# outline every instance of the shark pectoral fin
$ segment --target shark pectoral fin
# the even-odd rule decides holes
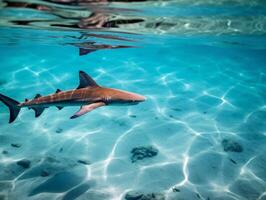
[[[70,119],[73,119],[83,115],[97,108],[105,105],[106,104],[102,102],[98,102],[96,103],[91,104],[87,105],[81,106],[80,110],[76,112],[73,116],[70,117]]]

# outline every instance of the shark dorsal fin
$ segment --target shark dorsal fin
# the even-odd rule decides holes
[[[77,88],[77,89],[89,87],[99,87],[99,86],[89,75],[82,71],[80,71],[79,74],[80,83],[78,87]]]

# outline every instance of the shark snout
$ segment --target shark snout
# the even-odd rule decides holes
[[[121,104],[125,105],[128,104],[133,105],[137,104],[146,100],[146,97],[143,96],[139,94],[131,92],[121,90],[113,89],[109,89],[109,95],[110,99],[109,104]]]
[[[138,94],[133,94],[132,97],[131,101],[132,100],[134,102],[142,102],[146,100],[146,97],[143,96]]]

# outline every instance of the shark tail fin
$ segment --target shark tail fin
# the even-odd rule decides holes
[[[20,111],[20,107],[18,106],[19,102],[4,95],[0,94],[0,100],[9,108],[10,114],[9,123],[12,123],[17,117]]]

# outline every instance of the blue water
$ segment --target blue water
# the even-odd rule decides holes
[[[266,200],[266,158],[265,154],[266,132],[266,75],[265,62],[266,54],[264,29],[258,34],[231,34],[217,35],[215,31],[209,34],[180,34],[180,32],[165,34],[146,33],[142,35],[115,33],[115,35],[128,38],[137,42],[123,41],[123,44],[137,46],[137,48],[119,49],[103,49],[84,56],[79,56],[77,47],[65,43],[73,40],[64,36],[79,36],[80,32],[71,30],[39,30],[22,27],[9,27],[3,26],[0,32],[1,36],[0,55],[1,65],[0,92],[19,101],[33,98],[36,94],[47,95],[55,92],[57,88],[64,90],[75,89],[78,85],[78,71],[83,70],[92,76],[99,85],[135,92],[148,97],[145,102],[132,106],[108,106],[99,108],[77,119],[68,119],[80,108],[76,107],[67,107],[59,111],[54,107],[45,110],[39,118],[35,118],[33,110],[23,109],[14,123],[8,125],[9,109],[1,104],[0,111],[0,199],[17,200],[46,200],[51,199],[76,200],[160,200],[195,200],[199,199],[210,200]],[[29,161],[29,166],[17,165],[20,160]],[[105,41],[100,39],[93,39],[98,42]],[[114,40],[112,44],[120,43]]]

